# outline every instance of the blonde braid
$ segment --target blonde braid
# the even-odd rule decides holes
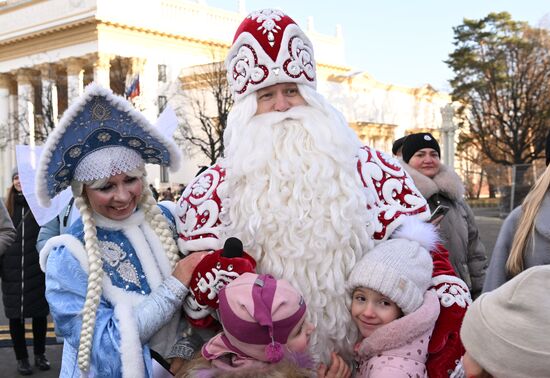
[[[82,313],[82,323],[79,348],[78,353],[78,360],[79,368],[83,371],[88,371],[90,364],[90,354],[96,318],[96,314],[102,292],[102,284],[103,271],[102,266],[101,251],[98,243],[96,225],[89,207],[86,200],[82,195],[75,198],[75,204],[80,212],[84,229],[84,237],[85,247],[88,257],[89,270],[86,297]]]
[[[144,213],[146,221],[150,224],[152,228],[158,236],[169,260],[173,270],[180,258],[178,253],[179,251],[176,242],[174,241],[172,232],[166,219],[159,208],[148,186],[146,178],[142,176],[143,186],[143,193],[140,202],[140,207]]]

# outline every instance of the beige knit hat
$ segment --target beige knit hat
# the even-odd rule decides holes
[[[354,267],[349,277],[347,284],[348,291],[352,292],[355,288],[364,287],[374,290],[386,296],[398,305],[405,315],[413,312],[422,305],[425,293],[431,284],[433,265],[431,255],[418,242],[405,239],[392,239],[381,243],[363,257]]]
[[[468,353],[488,372],[496,377],[529,377],[533,378],[550,376],[550,265],[532,267],[521,273],[500,287],[491,292],[485,293],[475,300],[466,313],[461,330],[461,339]]]

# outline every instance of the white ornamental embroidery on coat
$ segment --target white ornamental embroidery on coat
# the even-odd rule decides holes
[[[220,270],[213,268],[211,272],[206,272],[205,276],[200,278],[197,283],[197,287],[195,290],[199,291],[203,293],[208,293],[207,296],[209,300],[211,300],[216,297],[221,289],[227,284],[240,275],[235,272]]]
[[[282,28],[275,23],[281,20],[284,15],[284,13],[278,10],[269,9],[265,9],[261,11],[252,12],[248,17],[253,20],[257,20],[257,23],[262,24],[258,28],[258,30],[262,30],[263,35],[267,34],[268,43],[273,47],[275,38],[274,34],[279,32]]]
[[[141,284],[138,275],[137,270],[131,262],[125,259],[127,255],[125,251],[116,243],[109,241],[100,241],[99,245],[102,252],[102,259],[117,271],[122,279],[127,282],[132,283],[141,288]]]
[[[126,257],[126,252],[117,244],[113,242],[109,241],[99,241],[99,245],[102,252],[102,256],[103,260],[109,264],[110,266],[115,267]]]
[[[126,260],[122,262],[121,263],[116,270],[125,281],[128,282],[132,283],[141,288],[141,285],[139,280],[137,271],[135,267],[130,261]]]
[[[207,192],[210,187],[211,187],[212,183],[211,177],[208,175],[203,175],[198,178],[196,182],[192,185],[192,192],[194,196],[200,196]]]
[[[432,278],[432,284],[434,288],[442,306],[445,307],[450,307],[455,304],[463,308],[471,305],[472,301],[470,293],[468,288],[464,281],[457,277],[445,275],[440,275]]]

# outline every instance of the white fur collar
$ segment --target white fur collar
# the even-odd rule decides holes
[[[461,178],[449,167],[441,163],[439,173],[434,178],[430,178],[424,175],[400,159],[401,166],[409,173],[418,189],[425,198],[428,199],[436,193],[442,193],[450,199],[454,201],[463,199],[465,190]]]

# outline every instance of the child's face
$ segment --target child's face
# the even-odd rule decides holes
[[[378,328],[398,318],[402,315],[400,308],[392,301],[376,291],[366,288],[358,288],[354,290],[352,298],[351,313],[353,319],[363,337],[368,337]]]
[[[288,337],[286,345],[289,350],[293,352],[297,352],[301,353],[306,352],[308,346],[309,338],[315,328],[313,324],[308,322],[305,320],[306,316],[304,315],[300,321],[292,331]]]

